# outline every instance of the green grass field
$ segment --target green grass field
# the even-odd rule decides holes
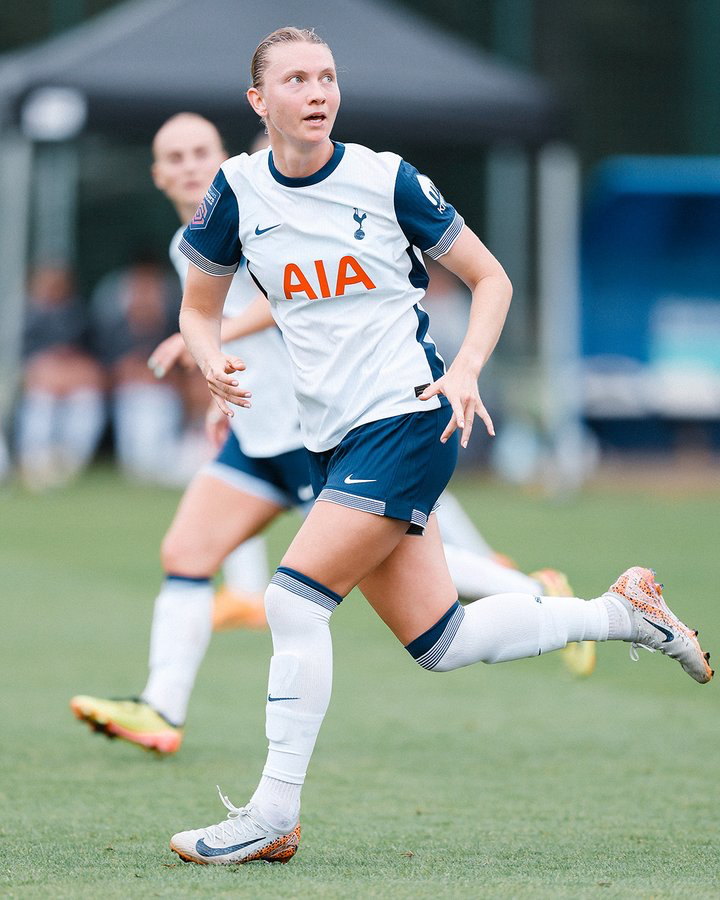
[[[301,850],[288,866],[249,865],[235,870],[182,864],[168,849],[168,838],[177,830],[218,822],[225,814],[215,792],[216,783],[240,806],[253,789],[264,759],[263,715],[270,642],[268,634],[233,632],[215,636],[192,699],[185,744],[176,758],[160,759],[93,734],[73,719],[67,704],[72,693],[135,694],[144,684],[149,621],[159,578],[158,545],[178,498],[173,492],[129,485],[101,467],[72,489],[38,497],[10,488],[0,493],[0,593],[3,599],[0,644],[4,688],[0,693],[0,895],[8,897],[322,897],[450,898],[719,897],[718,811],[720,804],[718,685],[698,686],[672,661],[648,654],[631,664],[626,643],[601,646],[597,671],[588,681],[573,680],[556,656],[435,676],[418,668],[356,594],[333,617],[336,686],[303,795]],[[597,595],[630,563],[655,565],[670,601],[688,624],[700,628],[703,645],[720,654],[717,547],[719,494],[690,497],[592,489],[562,504],[507,488],[459,479],[455,490],[491,542],[528,570],[546,564],[566,569],[580,595]],[[270,532],[271,560],[276,562],[296,524],[290,516]]]

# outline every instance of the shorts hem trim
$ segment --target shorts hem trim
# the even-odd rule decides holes
[[[204,465],[200,470],[199,474],[205,474],[216,478],[236,489],[243,492],[268,501],[283,508],[291,507],[297,505],[297,501],[270,483],[226,464],[213,461]]]
[[[403,511],[396,509],[393,505],[381,500],[356,495],[330,488],[324,488],[318,496],[316,500],[330,502],[376,515],[399,519],[408,522],[413,526],[422,530],[426,527],[429,515],[417,509],[413,509],[408,513],[406,507]]]

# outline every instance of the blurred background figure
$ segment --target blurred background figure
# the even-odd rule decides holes
[[[115,451],[118,463],[125,474],[138,479],[173,486],[183,485],[209,452],[203,434],[204,413],[207,407],[207,392],[202,377],[195,367],[177,371],[162,381],[158,381],[148,369],[147,360],[154,348],[177,329],[180,291],[176,281],[153,254],[143,252],[134,254],[134,260],[128,267],[110,272],[97,285],[90,300],[94,344],[99,357],[107,369],[111,394],[111,411]]]
[[[84,469],[94,455],[105,424],[103,372],[98,362],[89,352],[84,311],[75,291],[72,272],[63,265],[43,264],[36,268],[30,277],[23,344],[23,387],[16,414],[16,442],[19,471],[24,484],[32,490],[41,490],[66,483]]]

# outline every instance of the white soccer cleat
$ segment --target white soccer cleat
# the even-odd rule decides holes
[[[697,639],[697,632],[684,625],[669,608],[662,597],[662,585],[655,582],[655,571],[637,566],[629,569],[619,577],[606,593],[620,600],[629,611],[633,628],[631,655],[637,661],[637,647],[654,652],[658,650],[679,662],[683,669],[694,679],[700,683],[708,683],[715,673],[709,666],[710,653],[702,650]]]
[[[236,808],[218,788],[218,792],[223,803],[229,811],[226,819],[218,824],[205,828],[186,831],[173,835],[169,847],[185,861],[203,864],[232,865],[258,861],[287,863],[297,851],[300,835],[299,822],[289,833],[276,831],[263,818],[254,804],[250,803],[242,808]]]

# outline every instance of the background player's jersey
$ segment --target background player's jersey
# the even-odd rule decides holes
[[[270,150],[226,160],[180,242],[180,248],[195,265],[212,275],[233,273],[244,256],[250,272],[269,298],[293,364],[293,375],[306,447],[317,452],[336,446],[349,430],[362,424],[392,416],[437,408],[443,400],[418,401],[417,395],[444,372],[444,363],[427,332],[429,318],[420,305],[428,279],[419,250],[437,259],[450,249],[463,227],[463,220],[444,200],[431,181],[395,154],[374,152],[360,145],[336,143],[333,155],[323,168],[307,178],[287,178],[275,168]]]
[[[293,391],[290,362],[280,333],[273,327],[228,343],[224,348],[227,353],[238,356],[246,363],[247,369],[237,374],[241,385],[252,392],[251,408],[237,408],[233,417],[229,421],[243,451],[248,456],[257,458],[274,456],[303,447],[297,407]],[[229,317],[241,314],[259,293],[243,262],[233,279],[225,301],[224,314]],[[189,264],[187,258],[178,250],[178,243],[184,231],[180,227],[170,244],[170,257],[184,286]]]

